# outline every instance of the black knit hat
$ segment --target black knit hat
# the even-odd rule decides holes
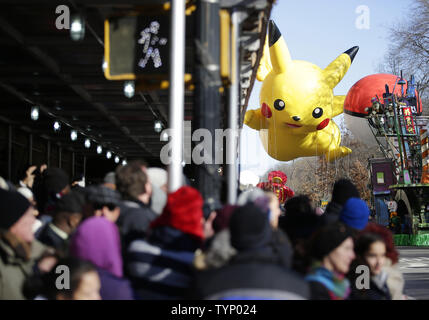
[[[311,252],[311,256],[317,260],[321,260],[331,252],[339,246],[349,237],[353,238],[354,234],[353,230],[347,226],[339,222],[338,222],[328,225],[317,231],[313,238],[312,237],[310,252]]]
[[[83,211],[83,207],[85,203],[85,199],[84,195],[80,192],[75,191],[71,191],[71,192],[65,195],[58,200],[55,205],[55,212],[57,213],[61,212],[70,213],[82,213]]]
[[[18,192],[8,191],[4,190],[0,188],[0,229],[4,229],[7,230],[20,219],[27,210],[29,208],[30,204],[28,200]]]
[[[332,197],[332,202],[334,202],[342,206],[343,206],[348,199],[353,197],[357,198],[361,198],[360,197],[359,193],[355,185],[348,179],[341,179],[337,181],[336,181],[333,188]]]
[[[45,190],[48,194],[57,193],[61,192],[68,184],[69,186],[69,177],[65,171],[59,168],[49,168],[45,170],[43,180],[44,180],[44,184]]]
[[[245,205],[237,208],[232,214],[230,220],[231,245],[238,250],[252,249],[262,247],[270,243],[272,239],[272,230],[269,221],[269,216],[252,203],[248,203]]]

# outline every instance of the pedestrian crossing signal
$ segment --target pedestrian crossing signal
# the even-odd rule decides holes
[[[117,17],[111,18],[105,21],[105,60],[107,64],[105,71],[105,77],[110,80],[132,80],[144,78],[150,78],[156,80],[168,79],[169,67],[170,62],[169,53],[169,49],[170,41],[169,37],[170,29],[170,18],[168,14],[160,14],[155,16],[145,15]]]

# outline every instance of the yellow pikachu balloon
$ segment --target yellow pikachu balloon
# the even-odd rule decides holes
[[[274,21],[269,21],[269,41],[265,43],[264,52],[257,74],[258,80],[263,82],[260,94],[260,108],[256,110],[250,110],[246,112],[244,122],[248,126],[259,131],[261,140],[265,149],[270,156],[281,161],[287,161],[302,157],[325,155],[328,162],[352,153],[350,149],[340,145],[341,141],[340,129],[331,119],[342,113],[345,96],[333,96],[333,89],[341,80],[349,68],[359,48],[353,47],[340,55],[324,69],[305,61],[292,60],[286,44]]]

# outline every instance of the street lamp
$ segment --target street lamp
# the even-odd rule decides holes
[[[35,121],[37,121],[39,118],[39,107],[37,106],[33,106],[31,109],[31,119]]]
[[[135,85],[134,81],[125,81],[124,84],[124,95],[128,98],[132,98],[134,96],[135,92]]]
[[[84,38],[85,34],[85,22],[83,16],[80,14],[76,14],[71,17],[71,24],[70,33],[72,40],[77,41],[81,40]]]
[[[76,141],[77,139],[77,137],[78,135],[76,130],[71,130],[70,136],[72,141]]]

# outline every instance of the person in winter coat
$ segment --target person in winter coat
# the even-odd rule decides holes
[[[370,215],[370,211],[365,201],[358,198],[352,197],[347,200],[344,205],[340,213],[339,217],[339,221],[340,221],[357,232],[365,228],[369,221]]]
[[[162,212],[164,207],[167,201],[167,190],[168,174],[166,170],[161,168],[157,168],[147,168],[147,174],[152,185],[152,192],[150,204],[151,209],[159,216]]]
[[[350,294],[350,284],[346,276],[349,270],[351,263],[355,257],[352,237],[353,233],[349,227],[339,222],[335,222],[322,228],[316,232],[308,243],[308,252],[313,261],[313,263],[306,277],[310,285],[311,295],[311,300],[344,300],[348,298]]]
[[[167,202],[162,214],[151,223],[149,237],[133,240],[126,251],[126,272],[131,281],[139,299],[150,300],[182,299],[188,296],[193,274],[193,263],[196,250],[201,247],[204,239],[203,222],[203,200],[198,190],[187,185],[168,195]]]
[[[402,273],[399,268],[399,253],[395,247],[393,236],[391,231],[385,227],[381,225],[374,223],[368,223],[364,230],[361,231],[361,234],[366,233],[375,233],[380,235],[384,240],[386,247],[386,257],[384,267],[384,271],[388,274],[387,281],[387,285],[391,294],[392,300],[403,300],[408,298],[403,292],[405,283]]]
[[[298,195],[288,200],[285,204],[285,214],[280,217],[279,222],[279,226],[288,236],[294,249],[293,252],[293,260],[292,265],[293,269],[305,275],[308,271],[307,269],[311,263],[309,255],[305,253],[305,242],[310,239],[313,233],[315,232],[323,226],[323,218],[316,214],[314,209],[308,196],[302,195]]]
[[[66,254],[70,234],[72,234],[82,220],[83,214],[83,207],[85,203],[84,196],[78,192],[72,191],[58,200],[55,206],[52,222],[45,225],[36,233],[36,238],[45,245],[52,247]]]
[[[33,238],[34,236],[32,229],[35,219],[33,212],[33,208],[25,197],[16,192],[0,189],[0,300],[20,300],[25,299],[22,291],[25,280],[32,275],[37,266],[37,262],[40,257],[49,250],[49,249]]]
[[[101,216],[114,223],[116,223],[120,216],[120,212],[121,196],[117,191],[107,187],[103,185],[93,185],[86,188],[86,197],[87,201],[85,207],[84,213],[85,217],[92,216]]]
[[[218,269],[212,269],[198,273],[194,285],[194,293],[196,298],[207,299],[235,299],[265,299],[288,300],[300,300],[308,298],[309,294],[308,286],[303,278],[290,269],[292,251],[289,241],[282,232],[275,233],[271,227],[268,214],[253,203],[248,203],[234,211],[230,219],[231,244],[238,252],[231,258],[228,264]]]
[[[233,205],[226,205],[221,209],[216,211],[216,216],[213,221],[213,227],[214,235],[212,240],[204,251],[200,250],[197,250],[194,262],[195,267],[199,270],[214,268],[218,268],[225,265],[230,259],[230,258],[236,254],[236,250],[231,245],[230,241],[229,220],[232,213],[237,207]]]
[[[360,198],[359,192],[354,184],[348,179],[340,179],[335,182],[333,187],[332,196],[331,200],[327,206],[325,211],[322,217],[324,218],[325,224],[329,224],[335,222],[339,220],[340,213],[344,205],[348,199],[353,197]]]
[[[367,233],[360,234],[355,243],[356,260],[353,263],[349,275],[352,285],[352,293],[349,299],[356,300],[391,300],[391,295],[387,283],[388,274],[384,269],[386,258],[386,246],[383,237],[376,233],[365,232]],[[355,271],[358,266],[367,266],[370,273],[368,276],[370,276],[369,282],[365,284],[365,279],[357,279],[360,273]]]
[[[119,233],[116,225],[104,217],[91,217],[84,220],[78,228],[72,237],[70,245],[70,254],[74,257],[89,261],[94,264],[97,268],[101,283],[101,289],[100,293],[103,300],[134,300],[134,295],[130,283],[127,279],[123,278],[123,264],[120,245]]]
[[[117,221],[122,241],[122,245],[124,249],[128,247],[129,243],[135,239],[145,237],[151,223],[158,215],[150,209],[150,201],[152,190],[151,184],[146,173],[146,168],[144,163],[140,161],[132,161],[126,165],[118,167],[116,171],[116,186],[122,197],[122,203],[120,206],[120,215]]]
[[[82,260],[74,257],[60,258],[57,263],[53,265],[50,271],[45,273],[34,275],[26,281],[24,288],[24,293],[27,299],[34,300],[101,300],[100,291],[101,284],[97,270],[93,264],[88,261]],[[58,286],[58,279],[66,270],[68,271],[68,283],[65,282],[66,277],[62,279],[61,284],[65,286],[67,283],[69,290]]]

